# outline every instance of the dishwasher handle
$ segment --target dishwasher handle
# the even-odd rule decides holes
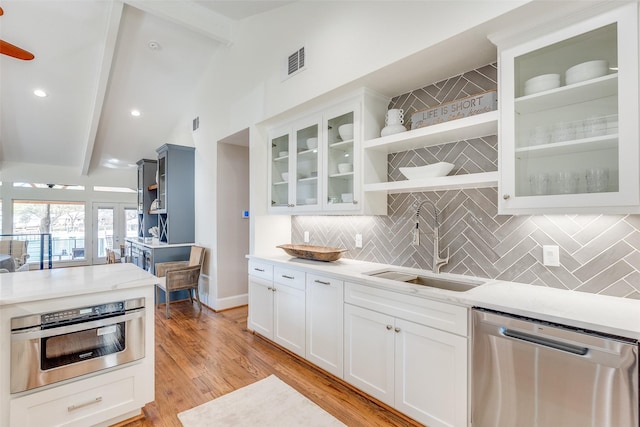
[[[589,349],[586,347],[578,346],[560,341],[515,330],[506,328],[500,328],[500,331],[503,336],[528,342],[533,344],[547,347],[561,351],[583,356],[587,355]]]

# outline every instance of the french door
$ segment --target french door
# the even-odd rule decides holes
[[[137,238],[137,229],[138,223],[136,205],[132,204],[105,202],[93,202],[92,253],[92,264],[98,264],[106,262],[106,249],[114,249],[116,253],[120,253],[120,246],[125,244],[125,238]]]

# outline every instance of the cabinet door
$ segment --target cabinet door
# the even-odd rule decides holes
[[[362,200],[361,187],[362,176],[361,165],[361,107],[359,102],[353,102],[332,109],[324,113],[323,127],[324,137],[322,142],[325,153],[323,167],[325,174],[323,204],[325,209],[329,211],[358,211]]]
[[[396,336],[395,346],[396,350],[395,375],[395,408],[426,425],[434,427],[455,426],[467,426],[467,339],[462,337],[396,318],[395,328]]]
[[[344,379],[356,387],[387,404],[393,406],[394,400],[394,318],[390,316],[348,304],[344,304],[344,311],[345,333],[344,340]]]
[[[291,190],[292,186],[291,184],[293,177],[291,172],[293,168],[291,157],[292,149],[291,142],[293,139],[289,127],[285,127],[270,132],[269,139],[270,148],[269,153],[269,189],[270,211],[277,212],[287,212],[293,207]]]
[[[275,284],[274,301],[274,327],[273,340],[285,348],[302,357],[305,357],[305,291],[280,284]]]
[[[321,164],[321,151],[318,145],[321,134],[321,127],[318,115],[298,122],[294,125],[293,134],[294,139],[293,143],[294,149],[290,154],[293,158],[293,170],[294,198],[291,203],[295,205],[295,211],[305,212],[306,211],[318,211],[320,208],[321,181],[319,175]]]
[[[307,360],[338,377],[343,378],[343,295],[344,283],[339,280],[308,274],[306,285],[306,356]]]
[[[612,212],[631,212],[640,207],[638,129],[638,20],[637,4],[630,4],[500,52],[500,137],[500,189],[499,208],[501,213],[534,213],[603,212],[603,208],[610,207]]]
[[[274,335],[273,331],[274,317],[273,307],[274,289],[272,282],[257,278],[250,275],[248,281],[248,296],[249,302],[248,313],[248,328],[261,335],[272,340]]]

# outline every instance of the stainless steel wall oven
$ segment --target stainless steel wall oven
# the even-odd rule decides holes
[[[10,393],[17,393],[131,362],[143,358],[145,354],[145,312],[144,299],[141,298],[20,317],[11,319],[11,368]]]

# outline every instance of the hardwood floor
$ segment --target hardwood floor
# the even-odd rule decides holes
[[[164,318],[164,305],[155,311],[156,343],[156,370],[155,401],[144,408],[145,417],[123,425],[127,427],[181,427],[177,414],[274,374],[318,405],[349,426],[402,426],[421,425],[412,422],[395,412],[377,404],[357,393],[344,384],[248,331],[246,327],[247,306],[216,313],[204,307],[201,314],[187,301],[171,303],[171,319]]]

